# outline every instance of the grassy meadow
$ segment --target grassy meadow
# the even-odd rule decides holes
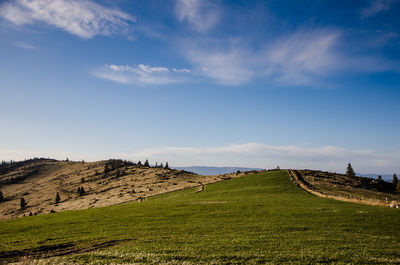
[[[102,208],[57,213],[20,218],[0,222],[0,253],[23,250],[27,252],[64,244],[76,250],[85,249],[111,241],[116,243],[107,247],[84,253],[73,252],[60,258],[71,263],[84,264],[136,263],[171,264],[274,264],[279,263],[308,264],[325,263],[400,264],[400,210],[388,208],[355,204],[316,197],[300,189],[291,182],[287,171],[282,170],[255,174],[207,185],[204,191],[198,192],[198,188],[184,190],[153,197],[141,202],[133,202]]]

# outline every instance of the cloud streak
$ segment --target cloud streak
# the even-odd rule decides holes
[[[105,64],[101,69],[93,71],[93,73],[96,77],[120,83],[124,84],[137,85],[165,85],[183,82],[186,74],[192,72],[188,69],[178,69],[174,68],[170,69],[166,67],[159,66],[153,67],[147,65],[141,64],[133,66],[125,65],[118,65],[110,64],[112,65]]]
[[[397,0],[372,0],[370,3],[370,5],[360,10],[361,19],[362,18],[364,19],[372,17],[382,12],[387,11],[391,8],[393,4],[394,4],[399,1]]]
[[[219,13],[218,8],[215,4],[210,1],[204,0],[176,0],[175,11],[178,19],[182,22],[187,22],[195,30],[199,32],[205,32],[211,29],[217,22],[219,18]]]
[[[89,0],[37,0],[33,1],[29,0],[18,0],[10,2],[5,2],[0,7],[0,16],[12,23],[17,25],[32,24],[40,22],[62,29],[81,38],[88,39],[98,35],[108,36],[116,34],[127,34],[130,30],[130,23],[136,21],[134,17],[120,10],[116,9],[107,8]]]
[[[240,144],[212,147],[167,147],[150,149],[134,153],[119,153],[118,155],[125,158],[134,159],[148,159],[160,161],[169,160],[172,164],[187,165],[231,166],[239,166],[273,168],[277,165],[286,168],[311,168],[343,172],[347,162],[351,162],[358,171],[371,172],[395,172],[399,170],[400,154],[379,154],[369,150],[355,150],[333,146],[327,146],[312,148],[293,145],[283,146],[276,146],[257,143],[247,143],[245,144]]]
[[[29,43],[25,42],[15,42],[16,45],[21,48],[28,49],[36,49],[36,47]]]
[[[343,44],[343,36],[339,30],[325,29],[302,29],[297,31],[266,42],[260,49],[249,48],[244,42],[236,39],[232,41],[204,40],[205,41],[192,40],[186,41],[182,46],[186,47],[184,54],[186,58],[194,67],[198,74],[212,79],[221,85],[243,85],[257,78],[266,80],[274,84],[294,86],[319,86],[328,78],[342,75],[358,73],[371,73],[387,71],[400,71],[399,63],[382,58],[376,55],[351,52],[351,48]]]

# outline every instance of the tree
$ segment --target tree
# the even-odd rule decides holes
[[[58,191],[56,194],[55,201],[55,203],[58,204],[59,203],[61,199]]]
[[[346,175],[349,177],[354,177],[356,176],[351,164],[352,163],[348,163],[347,169],[346,171]]]
[[[149,162],[147,158],[144,163],[145,168],[146,167],[149,167],[149,165],[150,167]]]
[[[393,177],[392,182],[395,187],[396,187],[399,181],[396,174],[393,174]]]
[[[163,168],[164,167],[162,162],[160,165],[160,168]]]
[[[137,164],[138,166],[142,166],[142,164],[140,160],[139,160]]]
[[[398,182],[396,187],[396,191],[399,192],[400,192],[400,182]]]
[[[28,203],[26,203],[24,198],[21,198],[20,201],[20,208],[23,209],[24,209],[27,204]]]
[[[85,191],[83,187],[79,187],[81,188],[78,188],[78,192],[79,196],[83,196],[85,193]]]
[[[378,182],[382,182],[383,180],[382,181],[382,176],[380,175],[378,175],[377,180]]]
[[[84,183],[85,182],[85,178],[83,176],[81,179],[81,183]]]
[[[166,169],[169,169],[169,166],[167,161],[164,168]]]
[[[158,163],[156,162],[154,167],[157,168],[158,167]]]

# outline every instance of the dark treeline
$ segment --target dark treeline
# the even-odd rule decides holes
[[[34,159],[29,159],[21,161],[15,161],[11,160],[9,161],[5,161],[3,160],[0,165],[0,174],[6,174],[11,171],[19,167],[28,165],[34,162],[43,161],[47,161],[54,162],[58,161],[54,159],[42,158],[32,158]]]

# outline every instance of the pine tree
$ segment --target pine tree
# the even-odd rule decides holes
[[[149,167],[149,165],[150,167],[149,162],[147,158],[144,163],[145,168],[146,167]]]
[[[354,177],[356,176],[354,171],[351,165],[351,163],[348,163],[347,169],[346,171],[346,175],[349,177]]]
[[[20,201],[20,208],[23,209],[24,209],[27,204],[28,203],[26,203],[24,198],[21,198]]]
[[[154,167],[157,168],[158,167],[158,163],[156,162]]]
[[[400,182],[398,182],[396,187],[396,191],[400,193]]]
[[[162,162],[160,165],[160,168],[163,168],[164,167]]]
[[[58,191],[56,194],[55,201],[55,203],[58,204],[59,203],[61,199]]]
[[[169,169],[169,166],[167,161],[164,168],[166,169]]]
[[[140,160],[139,160],[137,164],[138,166],[142,166],[142,164]]]
[[[393,174],[393,177],[392,182],[395,187],[396,187],[399,181],[396,174]]]
[[[80,187],[79,196],[83,196],[85,193],[85,191],[83,187]]]

